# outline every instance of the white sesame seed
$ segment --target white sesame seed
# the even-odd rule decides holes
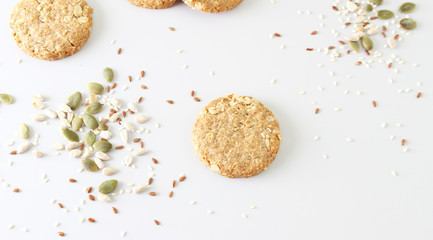
[[[51,204],[55,204],[56,203],[56,199],[51,199],[50,202]]]
[[[114,45],[116,42],[116,40],[111,40],[111,44]]]
[[[276,82],[276,79],[271,79],[270,83],[273,84],[277,83]]]
[[[14,224],[9,224],[8,227],[9,230],[13,229],[15,226]]]
[[[395,123],[395,126],[398,127],[402,127],[404,125],[401,123]]]
[[[215,75],[214,71],[210,70],[212,71],[209,71],[209,74],[210,76],[214,76]]]
[[[338,86],[339,82],[338,81],[334,81],[333,84],[334,86]]]
[[[155,127],[158,128],[160,128],[160,123],[156,122],[158,123],[155,123]]]
[[[85,221],[85,220],[82,216],[79,221],[82,223],[86,222]]]
[[[22,63],[22,59],[20,57],[17,61],[19,64]]]
[[[341,108],[337,107],[336,108],[335,106],[334,111],[341,111]]]
[[[320,140],[320,137],[319,136],[315,136],[314,135],[313,140],[316,141]]]
[[[390,172],[392,176],[398,176],[398,173],[396,171],[392,170]]]
[[[285,46],[284,44],[280,46],[280,49],[285,49],[286,48],[286,44]]]
[[[359,91],[356,91],[357,96],[358,95],[362,95],[363,93],[364,92],[357,90]]]
[[[305,91],[303,91],[299,92],[300,95],[304,95],[305,93]]]
[[[197,202],[194,200],[190,201],[191,206],[192,205],[195,205]]]
[[[208,210],[207,213],[209,214],[213,214],[215,212],[212,210]]]
[[[355,141],[351,138],[346,138],[346,141],[348,142],[352,142]]]
[[[69,210],[67,208],[63,208],[63,210],[65,213],[69,213]]]
[[[10,167],[13,166],[13,162],[14,163],[11,159],[8,163],[8,164]]]
[[[29,229],[24,227],[20,230],[23,232],[28,232],[29,230]]]
[[[403,89],[399,89],[398,88],[397,93],[402,93],[403,91]]]
[[[401,150],[404,152],[408,152],[409,149],[406,147]]]
[[[243,214],[240,215],[244,218],[248,218],[248,215],[247,215],[243,213]]]
[[[55,227],[59,227],[60,226],[60,222],[55,222],[54,225]]]
[[[395,140],[396,137],[394,136],[390,136],[390,140]]]
[[[179,54],[183,53],[184,50],[182,49],[178,49],[180,50],[177,50],[178,55]]]
[[[320,91],[323,91],[325,89],[323,87],[319,86],[316,88]]]
[[[86,200],[85,199],[81,199],[80,202],[81,205],[85,205],[86,204]]]
[[[78,212],[80,211],[80,208],[77,206],[76,207],[75,205],[74,210]]]
[[[417,86],[422,86],[422,82],[418,81],[417,84]]]
[[[251,205],[250,207],[251,209],[255,209],[258,208],[254,205]]]
[[[413,66],[415,68],[419,66],[419,64],[415,63],[411,66]]]
[[[385,122],[384,121],[381,125],[382,128],[386,128],[387,127],[387,123]]]
[[[321,68],[325,65],[322,64],[317,64],[317,67]]]
[[[297,14],[303,14],[303,13],[300,9],[299,11],[298,9]]]
[[[186,64],[183,66],[183,69],[188,69],[189,66]]]
[[[322,156],[324,159],[328,159],[328,155],[326,154],[322,154]]]
[[[126,235],[126,231],[122,231],[120,234],[121,237],[125,237]]]
[[[320,20],[323,20],[324,19],[324,15],[323,14],[319,14],[319,16],[318,16]]]

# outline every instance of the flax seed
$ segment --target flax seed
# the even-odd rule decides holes
[[[158,160],[154,158],[152,158],[152,160],[154,164],[158,164]]]
[[[366,54],[369,56],[370,56],[370,52],[367,50],[365,50]]]
[[[132,142],[137,143],[141,141],[141,138],[136,138],[132,140],[134,141]]]
[[[122,52],[122,48],[119,48],[117,52],[117,53],[119,56]]]
[[[150,192],[149,195],[152,196],[156,196],[157,195],[156,192]]]
[[[329,50],[335,49],[335,46],[329,46],[328,49]]]
[[[171,31],[175,31],[176,29],[173,27],[169,27],[170,32]]]
[[[125,146],[122,145],[118,146],[114,149],[119,150],[120,150],[124,148],[124,147]]]
[[[63,204],[59,203],[58,204],[59,208],[64,208]]]
[[[139,144],[142,149],[144,147],[144,143],[141,141],[140,140]]]
[[[365,27],[369,24],[371,24],[369,22],[365,22],[364,24],[363,22],[363,27]]]
[[[92,223],[95,223],[96,222],[95,219],[91,218],[88,218],[88,221]]]
[[[194,101],[199,102],[201,101],[198,97],[194,97]]]
[[[20,189],[19,188],[15,188],[14,187],[13,192],[18,193],[20,192]]]
[[[137,101],[137,103],[141,103],[143,99],[143,97],[140,97]]]
[[[81,144],[79,148],[82,152],[84,148],[84,144]]]
[[[148,185],[151,185],[153,181],[153,178],[149,178],[148,181]]]
[[[124,117],[126,117],[126,113],[128,112],[124,111],[122,113],[123,118]]]
[[[318,33],[315,29],[315,31],[313,31],[312,30],[311,35],[316,35]]]
[[[117,87],[117,83],[113,83],[111,87],[113,89]]]
[[[89,105],[89,103],[84,103],[81,105],[85,107]]]
[[[388,31],[387,30],[386,26],[382,26],[383,33],[384,32]]]
[[[347,22],[343,25],[348,26],[352,24],[349,22]]]
[[[103,123],[107,123],[108,121],[108,119],[104,119],[100,122]]]
[[[147,86],[143,85],[139,86],[143,89],[148,89]]]
[[[131,115],[135,114],[136,113],[131,110],[129,108],[128,111]]]
[[[111,88],[110,86],[106,86],[106,89],[107,93],[110,92]]]
[[[394,37],[394,39],[398,40],[397,39],[399,38],[399,34],[396,34]]]
[[[334,6],[332,6],[332,9],[336,11],[339,11],[338,7]]]
[[[357,66],[358,66],[362,64],[362,63],[363,62],[359,61],[354,64]]]
[[[382,35],[385,39],[386,37],[386,36],[385,32],[381,32]]]
[[[173,196],[173,192],[172,190],[169,194],[169,198],[171,198]]]
[[[341,41],[337,41],[341,44],[344,45],[347,44],[345,42],[340,40]]]
[[[376,17],[371,17],[370,20],[376,20],[378,18]]]
[[[401,142],[401,146],[404,146],[406,143],[406,139],[402,139]]]
[[[129,80],[127,81],[132,82],[132,78],[129,74],[128,79]]]
[[[377,107],[377,105],[376,101],[373,100],[372,103],[375,108]]]
[[[93,195],[89,195],[88,197],[91,201],[95,201],[95,197]]]
[[[73,183],[77,182],[77,180],[72,178],[71,179],[70,177],[69,182]]]
[[[195,91],[193,89],[191,92],[191,97],[194,97],[195,93]]]
[[[321,109],[317,108],[315,110],[315,114],[318,114],[320,110]]]
[[[156,225],[160,225],[160,222],[158,220],[154,220],[154,222]]]
[[[183,176],[179,178],[179,182],[181,182],[185,181],[186,177],[184,176]]]
[[[16,155],[17,154],[17,150],[14,150],[9,153],[11,155]]]
[[[111,108],[110,111],[112,113],[117,113],[117,111],[116,110]]]
[[[114,213],[114,214],[118,214],[118,212],[117,208],[113,207],[112,208],[112,209]]]
[[[315,49],[313,48],[306,48],[306,51],[313,51]]]
[[[58,235],[62,237],[66,236],[65,235],[65,233],[63,232],[58,232]]]
[[[145,76],[145,71],[141,71],[140,74],[142,78]]]
[[[109,141],[105,138],[101,138],[101,141]]]
[[[274,37],[281,37],[281,34],[277,33],[274,33]]]
[[[418,92],[416,98],[420,98],[422,94],[421,92]]]
[[[174,101],[172,100],[166,100],[166,102],[170,104],[174,104]]]
[[[89,193],[91,193],[93,189],[91,185],[87,190],[87,193],[91,194]]]

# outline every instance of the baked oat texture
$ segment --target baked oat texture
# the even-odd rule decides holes
[[[249,177],[254,176],[265,170],[272,163],[276,156],[279,149],[281,138],[279,124],[273,113],[260,102],[254,98],[232,94],[227,96],[216,99],[209,103],[200,113],[194,125],[192,140],[195,150],[205,165],[221,175],[231,178]]]
[[[128,0],[130,3],[136,6],[141,7],[152,9],[163,9],[171,7],[177,1],[175,0]]]
[[[232,9],[238,6],[242,1],[243,0],[183,0],[183,2],[192,8],[198,10],[209,13],[213,13],[224,12]]]
[[[21,0],[16,5],[11,15],[10,26],[15,41],[22,51],[33,57],[46,60],[55,60],[64,58],[78,52],[88,39],[91,31],[93,9],[83,0]]]

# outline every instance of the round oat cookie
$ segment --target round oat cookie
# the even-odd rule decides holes
[[[90,35],[92,23],[92,15],[93,9],[87,5],[86,0],[20,0],[15,7],[11,15],[10,26],[15,41],[22,51],[33,57],[45,60],[55,60],[64,58],[78,52],[86,42]]]
[[[177,0],[127,0],[132,4],[136,6],[151,9],[163,9],[171,7],[176,1]]]
[[[265,170],[272,163],[276,156],[280,145],[281,137],[279,124],[273,113],[260,102],[254,98],[232,94],[214,100],[200,112],[194,126],[192,139],[193,145],[202,162],[214,171],[224,176],[231,178],[249,177],[254,176]]]
[[[198,10],[209,13],[213,13],[224,12],[232,9],[238,6],[242,1],[243,0],[183,0],[183,2],[192,8]]]

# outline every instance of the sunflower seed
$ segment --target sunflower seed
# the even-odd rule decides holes
[[[88,101],[89,103],[93,103],[97,101],[97,95],[93,93],[92,92],[89,96]]]
[[[38,122],[42,122],[46,120],[48,118],[43,114],[36,114],[32,116],[32,120]]]
[[[97,128],[99,126],[98,122],[95,117],[86,113],[83,116],[83,120],[85,125],[89,128],[93,130]]]
[[[412,30],[416,28],[417,27],[417,23],[413,20],[409,18],[405,18],[400,21],[400,26],[404,29],[408,30]]]
[[[70,151],[74,149],[77,149],[81,144],[78,142],[71,142],[67,144],[66,143],[65,148],[67,151]]]
[[[112,148],[112,144],[110,142],[106,141],[98,141],[93,144],[93,148],[97,151],[105,152],[109,152]]]
[[[394,13],[392,11],[386,10],[379,10],[377,13],[377,17],[380,19],[389,19],[393,17],[394,17]]]
[[[33,153],[35,158],[40,158],[44,156],[45,155],[41,152],[37,150],[35,150],[31,153]]]
[[[13,99],[12,96],[11,96],[8,94],[0,94],[0,102],[7,104],[11,104],[13,103]]]
[[[99,151],[97,153],[96,151],[95,157],[96,157],[102,160],[106,161],[110,159],[110,158],[106,153]]]
[[[31,148],[31,143],[29,141],[25,141],[25,142],[18,146],[17,151],[18,154],[20,154],[24,153],[29,150],[30,146]]]
[[[124,128],[131,132],[135,132],[134,125],[133,127],[132,123],[124,121],[123,123],[122,121],[122,126],[126,127]]]
[[[32,98],[33,98],[40,102],[44,102],[45,100],[46,99],[39,94],[32,94]]]
[[[96,137],[96,136],[93,131],[89,131],[89,132],[85,134],[84,139],[84,144],[87,146],[91,146],[95,143]]]
[[[127,156],[126,156],[123,162],[124,165],[129,167],[131,166],[133,161],[133,157],[129,155]]]
[[[396,46],[396,42],[394,38],[395,37],[388,37],[387,40],[388,46],[391,48],[395,48]]]
[[[117,169],[110,167],[106,167],[102,169],[102,171],[104,175],[109,176],[115,174],[117,171]]]
[[[135,119],[137,123],[143,123],[147,121],[148,121],[149,117],[145,115],[139,115],[138,117],[137,115]]]
[[[89,92],[96,94],[100,94],[104,92],[104,87],[101,85],[97,83],[91,82],[93,83],[88,83],[87,86],[87,90],[88,88]]]
[[[60,110],[66,113],[70,113],[73,112],[71,108],[72,107],[70,107],[66,104],[61,104],[58,106],[59,110]]]
[[[95,114],[99,113],[102,109],[102,104],[98,102],[94,102],[94,103],[89,104],[85,109],[86,112],[90,114]]]
[[[65,149],[65,146],[62,144],[53,144],[51,147],[52,149],[57,150],[61,150]]]
[[[100,137],[103,138],[104,138],[108,140],[112,138],[112,132],[110,131],[101,131],[100,133]]]
[[[58,117],[57,113],[50,109],[46,109],[45,112],[45,113],[49,118],[54,119]]]
[[[410,2],[406,2],[404,3],[399,7],[399,11],[403,13],[409,13],[413,11],[416,7],[416,4]]]
[[[82,154],[81,158],[87,158],[91,155],[92,151],[92,149],[88,148],[86,150],[85,148],[83,155]]]
[[[45,105],[40,102],[33,102],[32,105],[34,108],[41,110],[41,109],[45,108]]]
[[[66,102],[66,106],[67,104],[72,110],[76,110],[80,105],[82,100],[82,96],[80,92],[76,92],[69,96],[69,97]]]
[[[139,184],[135,186],[133,191],[134,191],[135,194],[139,194],[145,191],[146,190],[148,185],[144,184]]]
[[[20,135],[18,136],[25,140],[27,140],[29,137],[30,131],[27,125],[25,124],[21,124],[19,130],[18,134]]]
[[[114,191],[118,184],[118,181],[114,179],[110,179],[112,180],[107,180],[102,183],[99,187],[98,190],[99,192],[104,194],[108,194]]]
[[[126,144],[128,144],[129,139],[128,132],[126,129],[122,129],[120,132],[121,140]]]
[[[138,111],[137,106],[133,103],[131,102],[127,104],[128,109],[135,113]]]
[[[94,159],[96,165],[97,165],[99,169],[103,169],[105,166],[101,159],[97,158]]]
[[[78,149],[74,149],[69,152],[70,157],[74,158],[78,158],[82,155],[82,151]]]
[[[112,201],[110,196],[105,194],[99,193],[98,198],[100,200],[106,202],[110,202]]]
[[[118,121],[116,120],[120,118],[120,113],[114,113],[109,119],[110,122],[113,122]]]
[[[138,148],[134,150],[133,153],[133,154],[137,156],[141,156],[147,153],[149,151],[146,149],[142,148]]]
[[[368,36],[364,36],[361,38],[361,42],[364,48],[369,51],[374,48],[372,47],[374,46],[372,41]]]
[[[346,7],[347,5],[347,9],[352,12],[353,12],[357,11],[359,7],[358,6],[358,5],[353,2],[349,1],[348,0]]]
[[[112,82],[114,75],[113,70],[111,68],[107,67],[105,68],[104,68],[103,72],[103,76],[106,81],[108,82]]]
[[[76,131],[77,131],[82,127],[83,123],[83,119],[79,117],[74,117],[71,123],[72,129]]]
[[[94,172],[98,170],[98,167],[94,161],[90,159],[83,159],[82,162],[83,168],[88,171]]]
[[[360,48],[360,46],[358,42],[359,41],[349,41],[348,44],[351,49],[356,52],[359,52]]]

